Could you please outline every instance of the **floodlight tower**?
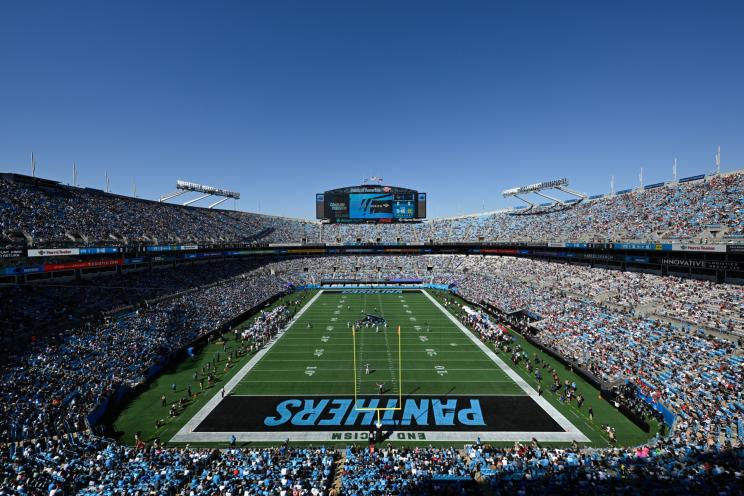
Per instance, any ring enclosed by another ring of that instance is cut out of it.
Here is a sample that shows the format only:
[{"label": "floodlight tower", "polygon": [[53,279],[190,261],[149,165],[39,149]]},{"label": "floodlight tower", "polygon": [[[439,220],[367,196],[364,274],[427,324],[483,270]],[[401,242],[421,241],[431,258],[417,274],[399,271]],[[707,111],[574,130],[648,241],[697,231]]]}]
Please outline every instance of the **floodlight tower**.
[{"label": "floodlight tower", "polygon": [[231,197],[235,200],[240,199],[240,193],[219,188],[181,180],[177,180],[176,187],[178,191],[161,196],[159,201],[163,202],[189,192],[197,192],[203,194],[182,204],[187,206],[212,196],[218,196],[223,198],[209,205],[207,208],[211,209],[219,205]]},{"label": "floodlight tower", "polygon": [[551,200],[556,204],[565,204],[564,201],[546,194],[542,191],[546,190],[555,189],[576,197],[579,201],[588,198],[585,194],[573,190],[568,187],[568,181],[565,177],[561,179],[548,181],[504,190],[501,195],[505,198],[512,196],[517,198],[526,203],[532,208],[535,204],[527,200],[520,195],[532,193]]}]

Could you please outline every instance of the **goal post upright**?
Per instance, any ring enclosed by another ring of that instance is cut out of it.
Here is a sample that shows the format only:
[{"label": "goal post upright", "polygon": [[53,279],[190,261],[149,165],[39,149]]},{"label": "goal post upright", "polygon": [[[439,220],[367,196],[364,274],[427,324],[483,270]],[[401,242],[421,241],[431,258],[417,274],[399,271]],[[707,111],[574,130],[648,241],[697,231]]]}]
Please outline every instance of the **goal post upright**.
[{"label": "goal post upright", "polygon": [[354,387],[354,405],[358,404],[357,403],[357,387],[358,389],[357,374],[356,351],[355,326],[352,326],[353,348],[353,365]]}]

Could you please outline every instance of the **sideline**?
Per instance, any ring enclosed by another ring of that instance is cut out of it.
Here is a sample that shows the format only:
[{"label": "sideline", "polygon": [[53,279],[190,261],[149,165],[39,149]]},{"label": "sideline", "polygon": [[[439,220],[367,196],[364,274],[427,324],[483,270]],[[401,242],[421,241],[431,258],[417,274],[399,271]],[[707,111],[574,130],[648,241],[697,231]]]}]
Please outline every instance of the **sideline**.
[{"label": "sideline", "polygon": [[[314,303],[322,294],[324,290],[320,290],[317,294],[310,299],[268,345],[257,352],[246,365],[231,378],[224,387],[227,396],[241,381],[261,360],[281,338],[287,330],[291,328],[294,324]],[[222,396],[217,392],[210,399],[168,442],[188,442],[194,440],[193,431],[216,407],[222,401]]]},{"label": "sideline", "polygon": [[[536,391],[514,370],[510,367],[483,342],[474,333],[469,330],[426,291],[421,292],[464,333],[468,336],[473,343],[482,351],[496,364],[501,368],[504,373],[508,376],[529,396],[559,424],[564,429],[565,433],[569,433],[573,435],[571,439],[580,442],[590,442],[590,439],[564,416],[552,405],[544,398],[538,395]],[[540,440],[549,440],[550,435],[555,433],[539,433],[535,432],[533,436]]]}]

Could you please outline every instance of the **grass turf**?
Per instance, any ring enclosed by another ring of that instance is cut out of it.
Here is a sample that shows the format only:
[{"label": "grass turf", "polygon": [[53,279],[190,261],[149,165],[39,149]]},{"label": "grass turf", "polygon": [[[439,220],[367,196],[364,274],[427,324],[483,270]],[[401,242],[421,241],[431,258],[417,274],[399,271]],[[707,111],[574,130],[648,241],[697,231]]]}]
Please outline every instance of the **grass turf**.
[{"label": "grass turf", "polygon": [[[418,290],[399,294],[348,294],[324,292],[285,335],[247,375],[231,393],[238,395],[340,394],[378,394],[378,384],[383,384],[384,396],[464,394],[508,395],[524,395],[523,391]],[[382,316],[387,320],[389,328],[358,328],[353,338],[350,326],[366,314]],[[401,325],[400,346],[403,360],[402,383],[400,379],[398,325]],[[356,389],[353,363],[356,352]]]},{"label": "grass turf", "polygon": [[[172,365],[115,412],[112,427],[114,437],[126,443],[134,444],[135,432],[141,432],[142,440],[151,441],[157,438],[167,442],[213,395],[219,394],[224,384],[250,360],[253,354],[248,354],[235,360],[232,366],[225,371],[226,359],[224,350],[225,344],[228,350],[239,346],[239,341],[235,339],[235,333],[231,332],[224,335],[224,341],[214,342],[196,351],[195,356]],[[204,366],[212,363],[215,359],[215,382],[210,386],[205,382],[203,391],[199,389],[198,380],[193,379],[194,371],[201,371]],[[313,294],[309,292],[297,292],[275,301],[267,310],[279,305],[297,303],[299,309]],[[170,405],[186,397],[189,384],[196,396],[187,400],[183,412],[173,418],[168,417]],[[236,328],[241,329],[252,324],[255,319],[254,315]],[[161,407],[161,394],[166,396],[166,407]],[[156,429],[155,424],[158,419],[164,420],[164,424]],[[175,393],[171,387],[172,383],[177,385]]]},{"label": "grass turf", "polygon": [[[447,394],[524,395],[523,391],[489,359],[438,309],[419,291],[397,294],[357,294],[323,293],[231,393],[238,395],[333,395],[378,394],[378,384],[384,384],[385,395],[391,397],[410,394],[443,395]],[[250,359],[250,355],[241,358],[225,373],[219,365],[216,384],[198,392],[198,382],[193,380],[193,372],[200,369],[218,353],[223,355],[220,361],[224,366],[223,343],[207,345],[195,358],[182,362],[164,373],[124,407],[113,426],[125,442],[132,442],[135,431],[142,431],[144,439],[169,439]],[[515,333],[515,338],[531,355],[535,352],[557,370],[562,380],[566,378],[576,382],[586,399],[583,409],[562,403],[544,387],[546,399],[590,438],[592,446],[607,446],[606,435],[601,431],[600,423],[611,424],[616,430],[619,443],[629,445],[642,443],[649,437],[604,400],[599,399],[597,391],[550,356],[540,352]],[[196,393],[180,416],[167,420],[167,409],[160,406],[161,394],[174,401],[184,396],[188,383]],[[388,322],[387,330],[361,329],[354,338],[348,326],[366,313],[383,316]],[[500,357],[531,385],[535,380],[523,367],[514,366],[504,354]],[[401,325],[400,341],[403,363],[402,382],[398,365],[398,346],[397,325]],[[299,294],[306,301],[314,293],[302,291],[274,304],[297,299]],[[430,291],[435,298],[452,297],[448,292]],[[587,418],[587,408],[593,406],[595,417],[593,422]],[[165,425],[155,430],[155,421],[166,417]],[[237,344],[229,333],[226,344],[228,348]],[[174,383],[178,385],[175,397],[169,386]],[[357,364],[356,384],[354,377],[354,352]],[[458,315],[451,305],[447,310]]]}]

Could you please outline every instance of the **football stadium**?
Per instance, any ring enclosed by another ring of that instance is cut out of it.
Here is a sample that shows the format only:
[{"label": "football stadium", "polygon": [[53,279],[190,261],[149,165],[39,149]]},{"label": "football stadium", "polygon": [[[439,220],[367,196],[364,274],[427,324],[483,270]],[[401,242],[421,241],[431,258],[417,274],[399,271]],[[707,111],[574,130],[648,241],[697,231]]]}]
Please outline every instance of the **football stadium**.
[{"label": "football stadium", "polygon": [[[0,128],[9,139],[0,150],[0,495],[501,495],[502,494],[742,494],[744,488],[744,170],[721,162],[721,147],[687,137],[708,159],[679,174],[641,168],[637,182],[612,178],[609,191],[591,170],[616,170],[630,178],[638,168],[569,153],[548,168],[525,165],[543,152],[518,148],[526,163],[495,167],[482,164],[474,154],[506,164],[509,146],[480,149],[443,168],[415,162],[409,147],[435,161],[446,142],[473,132],[465,121],[480,113],[459,100],[458,111],[437,99],[447,126],[426,137],[397,127],[407,115],[379,117],[397,136],[386,141],[379,124],[361,122],[394,102],[357,102],[358,126],[322,115],[348,109],[339,86],[325,96],[323,111],[293,99],[303,91],[296,79],[285,79],[292,64],[305,68],[307,54],[322,73],[301,72],[312,90],[348,76],[343,65],[373,86],[371,100],[391,82],[384,76],[354,67],[352,51],[372,64],[384,52],[386,65],[408,78],[393,85],[414,101],[422,90],[407,86],[421,70],[406,54],[386,52],[384,36],[394,36],[396,48],[423,57],[431,51],[396,30],[394,11],[402,24],[437,45],[438,36],[421,27],[456,26],[463,39],[491,42],[496,35],[476,21],[500,22],[496,12],[463,14],[454,4],[441,12],[381,5],[362,14],[347,7],[296,6],[297,18],[265,5],[178,6],[190,15],[152,5],[152,19],[111,6],[70,12],[42,11],[43,23],[53,34],[71,24],[91,34],[127,70],[153,71],[146,90],[118,86],[86,66],[84,95],[60,80],[32,109],[54,128],[24,118],[22,84],[10,81],[19,98],[6,103],[19,127]],[[248,140],[265,152],[266,166],[220,166],[226,154],[204,166],[205,149]],[[239,72],[233,58],[220,59],[218,49],[264,68],[266,107],[232,86],[257,75]],[[61,115],[46,99],[69,98],[90,104],[69,127],[52,125]],[[101,165],[64,165],[72,144],[92,142]],[[92,61],[93,55],[66,38],[33,40],[48,55],[58,43],[80,60]],[[351,164],[366,152],[376,164],[388,156],[391,182]],[[243,103],[259,116],[254,136],[238,123],[248,112],[230,123],[219,123]],[[100,101],[154,112],[146,118],[98,114]],[[478,77],[440,81],[439,92],[461,99]],[[158,156],[141,164],[113,167],[126,148],[142,148]],[[135,40],[120,26],[141,26],[142,43],[170,58],[129,49],[118,42]],[[722,131],[736,155],[741,122],[725,121]],[[705,126],[670,123],[681,137],[707,133]],[[312,119],[307,139],[287,122],[272,119]],[[459,68],[465,59],[448,59],[442,45],[435,66]],[[607,138],[637,146],[644,140],[631,132]],[[548,14],[502,13],[515,21],[545,19]],[[609,108],[575,100],[598,119]],[[23,25],[31,12],[9,12],[12,26]],[[168,99],[190,99],[188,112],[175,111]],[[590,56],[561,37],[579,62]],[[603,133],[598,121],[586,123],[585,132]],[[557,88],[561,79],[540,82],[542,88]],[[291,46],[288,67],[277,62]],[[544,133],[545,148],[561,148]],[[119,93],[95,92],[111,83]],[[679,54],[668,46],[661,52],[672,59]],[[588,25],[600,15],[580,13]],[[12,44],[11,53],[36,49]]]}]

